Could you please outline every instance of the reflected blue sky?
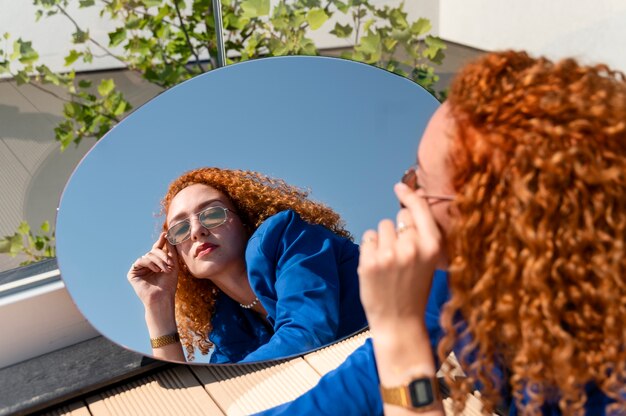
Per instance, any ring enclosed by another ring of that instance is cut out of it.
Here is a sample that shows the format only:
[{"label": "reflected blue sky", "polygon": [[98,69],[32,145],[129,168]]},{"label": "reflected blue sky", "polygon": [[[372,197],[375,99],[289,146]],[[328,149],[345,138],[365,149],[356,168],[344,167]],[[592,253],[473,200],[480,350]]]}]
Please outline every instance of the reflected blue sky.
[{"label": "reflected blue sky", "polygon": [[151,351],[141,303],[126,280],[126,273],[132,262],[150,249],[161,225],[160,200],[171,181],[184,172],[202,166],[248,169],[284,179],[291,184],[310,189],[312,198],[328,204],[341,214],[357,242],[365,230],[376,226],[379,220],[386,217],[394,218],[399,206],[391,188],[414,161],[419,137],[438,103],[430,94],[411,81],[377,68],[341,59],[320,57],[279,57],[245,62],[218,69],[185,82],[163,93],[134,112],[99,141],[78,166],[64,190],[57,219],[57,256],[64,281],[78,307],[97,330],[119,344],[148,355]]}]

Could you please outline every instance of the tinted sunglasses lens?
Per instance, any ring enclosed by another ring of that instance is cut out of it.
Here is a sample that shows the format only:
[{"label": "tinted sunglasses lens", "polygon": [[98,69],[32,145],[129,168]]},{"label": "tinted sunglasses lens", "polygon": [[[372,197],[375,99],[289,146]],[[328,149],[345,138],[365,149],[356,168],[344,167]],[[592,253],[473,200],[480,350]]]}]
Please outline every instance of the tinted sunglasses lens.
[{"label": "tinted sunglasses lens", "polygon": [[417,181],[416,172],[414,167],[412,167],[405,171],[405,172],[401,180],[401,182],[405,184],[411,188],[411,189],[416,190],[417,188]]},{"label": "tinted sunglasses lens", "polygon": [[223,224],[226,220],[226,210],[221,207],[212,207],[200,213],[198,216],[200,222],[206,229],[214,228]]},{"label": "tinted sunglasses lens", "polygon": [[190,231],[190,224],[188,220],[179,223],[171,227],[167,232],[166,237],[171,244],[175,245],[179,244],[183,242],[189,237]]}]

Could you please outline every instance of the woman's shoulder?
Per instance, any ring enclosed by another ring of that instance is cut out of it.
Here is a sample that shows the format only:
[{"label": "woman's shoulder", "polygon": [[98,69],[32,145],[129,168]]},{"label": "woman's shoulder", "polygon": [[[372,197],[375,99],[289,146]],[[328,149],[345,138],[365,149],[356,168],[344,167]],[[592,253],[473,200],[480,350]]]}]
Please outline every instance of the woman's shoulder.
[{"label": "woman's shoulder", "polygon": [[334,233],[321,225],[310,223],[301,218],[299,214],[293,210],[284,210],[269,217],[261,224],[253,234],[251,238],[278,237],[283,235],[286,233],[297,235],[304,231],[308,232],[327,233],[330,235],[334,235]]},{"label": "woman's shoulder", "polygon": [[[299,214],[292,210],[285,210],[271,216],[262,223],[253,234],[250,239],[248,244],[248,248],[260,247],[264,251],[268,253],[280,250],[280,247],[290,247],[295,244],[302,249],[310,246],[315,247],[322,245],[326,245],[338,248],[342,251],[348,251],[346,245],[351,246],[355,245],[350,240],[336,234],[322,225],[310,223],[301,218]],[[330,244],[323,244],[324,241]]]}]

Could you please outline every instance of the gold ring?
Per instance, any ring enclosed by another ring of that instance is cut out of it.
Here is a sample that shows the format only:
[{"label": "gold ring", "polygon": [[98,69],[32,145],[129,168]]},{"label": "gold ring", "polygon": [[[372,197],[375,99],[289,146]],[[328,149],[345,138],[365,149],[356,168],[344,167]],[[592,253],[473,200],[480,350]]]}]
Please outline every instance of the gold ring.
[{"label": "gold ring", "polygon": [[397,234],[400,234],[410,228],[415,228],[412,226],[410,226],[406,224],[403,222],[399,222],[397,227],[396,230]]}]

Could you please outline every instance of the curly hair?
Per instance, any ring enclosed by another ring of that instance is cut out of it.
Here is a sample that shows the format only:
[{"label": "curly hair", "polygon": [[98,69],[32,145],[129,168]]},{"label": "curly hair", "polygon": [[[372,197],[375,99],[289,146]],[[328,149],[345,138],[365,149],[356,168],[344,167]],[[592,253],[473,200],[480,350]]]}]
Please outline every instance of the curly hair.
[{"label": "curly hair", "polygon": [[[511,391],[516,405],[524,414],[536,415],[545,402],[556,402],[564,414],[584,414],[587,387],[592,384],[616,402],[611,406],[621,414],[626,413],[626,102],[626,77],[604,65],[584,66],[571,59],[554,62],[544,58],[533,58],[522,52],[506,51],[487,55],[465,67],[454,80],[449,95],[450,114],[455,124],[449,156],[453,184],[458,196],[452,206],[453,222],[448,241],[451,298],[442,315],[442,325],[446,333],[437,351],[442,361],[454,345],[464,345],[459,358],[469,378],[456,382],[448,374],[457,413],[464,408],[466,394],[479,385],[486,412],[493,411],[505,389]],[[506,371],[502,380],[494,375],[496,367]]]},{"label": "curly hair", "polygon": [[[283,180],[272,178],[257,172],[242,170],[233,170],[208,167],[193,170],[185,173],[171,183],[161,203],[163,212],[166,216],[172,199],[183,189],[194,184],[205,184],[223,193],[232,203],[248,234],[251,235],[268,217],[289,209],[296,211],[306,222],[322,225],[340,236],[352,239],[339,215],[330,208],[320,203],[308,199],[309,192],[287,184]],[[217,288],[209,279],[195,279],[180,259],[180,269],[175,299],[175,314],[180,337],[188,360],[194,360],[194,347],[199,349],[202,354],[208,354],[212,344],[207,337],[212,329],[211,318],[214,311]],[[163,223],[163,230],[167,231],[167,224]]]}]

